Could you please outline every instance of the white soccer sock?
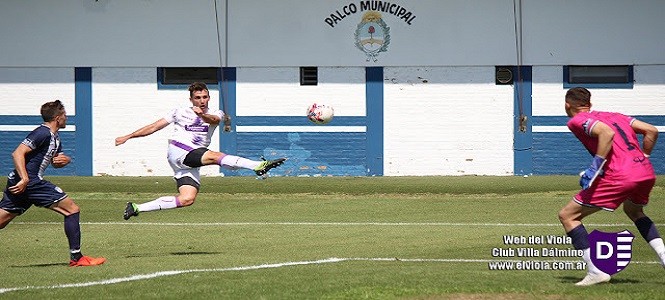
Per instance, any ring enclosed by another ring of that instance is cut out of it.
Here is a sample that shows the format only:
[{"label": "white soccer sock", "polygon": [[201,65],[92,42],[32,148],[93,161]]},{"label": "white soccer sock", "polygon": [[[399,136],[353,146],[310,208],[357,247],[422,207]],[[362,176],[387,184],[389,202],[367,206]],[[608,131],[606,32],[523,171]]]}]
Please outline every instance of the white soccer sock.
[{"label": "white soccer sock", "polygon": [[659,256],[661,263],[664,267],[665,265],[665,245],[662,238],[655,238],[649,242],[649,244]]},{"label": "white soccer sock", "polygon": [[242,157],[231,155],[227,155],[222,158],[221,162],[221,166],[232,169],[243,168],[252,170],[259,166],[259,164],[262,162],[250,160]]},{"label": "white soccer sock", "polygon": [[137,205],[139,212],[144,212],[158,210],[170,209],[177,208],[177,202],[175,196],[164,196],[151,201]]},{"label": "white soccer sock", "polygon": [[587,248],[583,250],[583,255],[582,257],[587,266],[588,273],[594,274],[598,274],[605,273],[599,269],[595,266],[591,260],[590,255],[590,248]]}]

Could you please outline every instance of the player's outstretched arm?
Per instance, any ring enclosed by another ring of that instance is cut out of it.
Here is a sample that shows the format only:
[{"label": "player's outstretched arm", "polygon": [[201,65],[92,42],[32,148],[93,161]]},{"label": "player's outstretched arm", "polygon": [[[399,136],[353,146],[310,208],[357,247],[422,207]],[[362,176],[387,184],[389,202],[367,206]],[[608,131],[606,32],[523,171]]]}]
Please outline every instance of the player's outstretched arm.
[{"label": "player's outstretched arm", "polygon": [[152,134],[157,131],[161,130],[169,124],[164,118],[162,118],[151,124],[145,126],[127,135],[115,138],[115,145],[118,146],[125,143],[128,139],[139,137],[143,137]]},{"label": "player's outstretched arm", "polygon": [[651,153],[656,144],[658,136],[658,129],[654,126],[648,123],[638,120],[634,120],[631,125],[631,126],[636,133],[643,135],[643,143],[642,147],[643,152],[647,155],[651,155]]}]

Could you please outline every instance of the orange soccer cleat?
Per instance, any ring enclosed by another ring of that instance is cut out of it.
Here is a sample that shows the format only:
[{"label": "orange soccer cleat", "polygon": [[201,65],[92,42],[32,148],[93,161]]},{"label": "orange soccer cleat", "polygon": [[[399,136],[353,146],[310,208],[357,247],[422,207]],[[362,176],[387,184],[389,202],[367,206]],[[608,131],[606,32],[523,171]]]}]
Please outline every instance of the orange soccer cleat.
[{"label": "orange soccer cleat", "polygon": [[94,266],[103,264],[106,260],[104,257],[95,258],[87,256],[82,256],[79,260],[75,261],[74,260],[70,260],[70,267],[81,266]]}]

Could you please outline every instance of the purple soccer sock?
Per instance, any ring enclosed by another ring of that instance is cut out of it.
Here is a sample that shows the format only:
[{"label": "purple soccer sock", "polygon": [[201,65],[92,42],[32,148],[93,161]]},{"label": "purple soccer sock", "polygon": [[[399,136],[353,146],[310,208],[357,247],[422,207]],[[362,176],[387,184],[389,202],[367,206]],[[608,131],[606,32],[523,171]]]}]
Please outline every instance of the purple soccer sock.
[{"label": "purple soccer sock", "polygon": [[590,246],[588,239],[588,234],[583,224],[581,224],[565,234],[567,234],[570,238],[571,238],[573,246],[576,250],[581,250],[589,248]]},{"label": "purple soccer sock", "polygon": [[635,224],[644,239],[648,242],[652,240],[660,237],[660,235],[655,225],[650,218],[645,216],[635,221]]},{"label": "purple soccer sock", "polygon": [[73,259],[80,258],[81,255],[80,250],[81,233],[80,228],[80,213],[78,212],[71,215],[64,217],[64,229],[68,240],[71,253]]}]

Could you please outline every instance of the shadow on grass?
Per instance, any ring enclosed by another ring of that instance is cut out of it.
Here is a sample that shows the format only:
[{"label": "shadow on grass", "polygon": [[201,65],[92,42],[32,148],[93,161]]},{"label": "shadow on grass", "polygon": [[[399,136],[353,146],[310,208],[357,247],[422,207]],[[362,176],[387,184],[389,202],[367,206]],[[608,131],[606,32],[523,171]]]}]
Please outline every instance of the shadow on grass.
[{"label": "shadow on grass", "polygon": [[221,254],[221,252],[214,252],[196,251],[193,251],[189,252],[172,252],[169,254],[174,255],[206,255],[217,254]]},{"label": "shadow on grass", "polygon": [[[166,255],[182,256],[195,255],[211,255],[220,254],[223,252],[218,252],[196,251],[182,251],[180,252],[173,252],[166,254]],[[165,254],[159,254],[151,253],[149,254],[143,254],[129,255],[125,257],[128,258],[132,258],[151,257],[157,257],[164,256]]]},{"label": "shadow on grass", "polygon": [[23,268],[42,267],[61,266],[69,266],[69,263],[65,262],[66,263],[55,263],[39,264],[21,265],[15,265],[9,267],[13,268]]},{"label": "shadow on grass", "polygon": [[[640,283],[641,281],[633,279],[620,279],[612,278],[609,282],[609,284],[633,284]],[[558,277],[561,281],[563,283],[576,283],[583,279],[585,274],[582,275],[578,277],[568,276]],[[603,283],[606,284],[608,283]]]}]

